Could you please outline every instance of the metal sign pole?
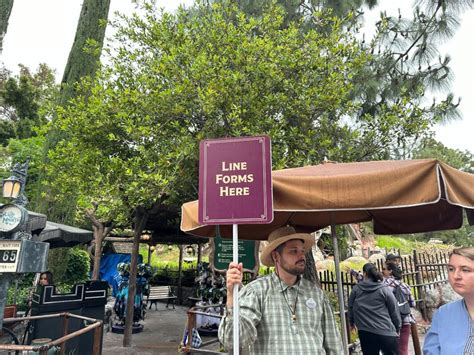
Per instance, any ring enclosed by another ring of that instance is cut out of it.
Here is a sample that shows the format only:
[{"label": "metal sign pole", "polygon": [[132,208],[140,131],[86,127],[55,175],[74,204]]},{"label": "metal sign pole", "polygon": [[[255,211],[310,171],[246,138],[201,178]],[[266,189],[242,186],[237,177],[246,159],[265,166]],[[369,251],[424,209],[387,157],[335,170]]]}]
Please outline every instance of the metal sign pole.
[{"label": "metal sign pole", "polygon": [[348,341],[345,311],[343,292],[341,274],[339,261],[340,257],[338,247],[338,242],[336,232],[336,225],[335,227],[333,212],[331,215],[331,233],[333,242],[335,267],[337,286],[337,294],[338,298],[340,315],[341,325],[341,333],[343,342],[344,350],[344,354],[348,355]]},{"label": "metal sign pole", "polygon": [[[233,322],[233,355],[239,355],[239,294],[238,296],[239,289],[239,285],[235,284],[233,291],[233,315],[234,313]],[[238,263],[239,262],[238,257],[238,224],[233,224],[233,262]]]}]

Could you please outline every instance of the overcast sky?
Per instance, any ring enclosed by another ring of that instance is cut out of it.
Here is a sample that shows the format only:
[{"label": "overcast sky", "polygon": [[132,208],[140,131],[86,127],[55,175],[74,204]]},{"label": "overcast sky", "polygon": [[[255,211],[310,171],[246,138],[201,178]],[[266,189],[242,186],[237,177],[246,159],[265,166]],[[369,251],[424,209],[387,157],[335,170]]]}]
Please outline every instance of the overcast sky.
[{"label": "overcast sky", "polygon": [[[73,42],[79,16],[81,10],[82,0],[14,0],[14,4],[3,46],[3,51],[0,59],[8,69],[17,74],[18,64],[21,63],[32,69],[36,69],[39,63],[46,63],[56,70],[58,80],[60,80]],[[449,147],[474,152],[474,92],[473,88],[474,78],[474,47],[471,42],[474,34],[474,11],[470,10],[463,16],[461,25],[454,38],[447,43],[442,45],[441,49],[452,56],[451,65],[455,78],[452,86],[452,90],[456,97],[460,96],[462,100],[460,107],[463,117],[462,119],[437,128],[437,139]],[[411,14],[411,0],[399,0],[397,1],[380,1],[387,9],[388,14],[396,14],[397,8],[401,7],[403,15],[407,17]],[[111,13],[118,11],[130,14],[134,8],[130,0],[111,0]],[[180,3],[191,4],[192,0],[160,0],[156,2],[169,11],[175,10]],[[380,11],[377,10],[367,16],[367,24],[373,23],[375,16]]]}]

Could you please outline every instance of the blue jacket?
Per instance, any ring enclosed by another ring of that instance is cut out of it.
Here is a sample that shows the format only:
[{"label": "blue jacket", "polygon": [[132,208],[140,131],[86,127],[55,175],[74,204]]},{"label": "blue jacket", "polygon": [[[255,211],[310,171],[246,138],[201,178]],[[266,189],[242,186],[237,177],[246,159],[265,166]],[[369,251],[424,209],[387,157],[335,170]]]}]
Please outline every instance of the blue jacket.
[{"label": "blue jacket", "polygon": [[436,312],[435,312],[430,329],[425,338],[424,342],[423,351],[424,355],[447,355],[464,354],[466,343],[469,337],[470,327],[471,320],[463,299],[441,306]]}]

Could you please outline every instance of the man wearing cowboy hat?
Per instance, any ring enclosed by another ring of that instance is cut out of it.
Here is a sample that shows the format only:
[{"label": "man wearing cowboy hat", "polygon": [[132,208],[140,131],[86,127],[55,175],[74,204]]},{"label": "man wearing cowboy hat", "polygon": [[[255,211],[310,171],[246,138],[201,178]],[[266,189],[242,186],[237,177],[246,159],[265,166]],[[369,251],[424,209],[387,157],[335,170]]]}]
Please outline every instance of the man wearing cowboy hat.
[{"label": "man wearing cowboy hat", "polygon": [[[309,234],[297,233],[293,227],[282,227],[272,232],[268,238],[268,244],[259,257],[263,265],[275,267],[275,272],[252,282],[242,288],[239,294],[239,302],[240,346],[245,347],[250,346],[250,354],[343,354],[343,349],[333,312],[328,300],[321,289],[309,281],[302,278],[305,267],[305,254],[314,244],[314,238]],[[233,288],[235,284],[241,285],[242,279],[242,264],[230,263],[227,273],[227,293],[226,314],[219,327],[219,340],[227,349],[232,346],[233,323],[232,318],[233,296]]]}]

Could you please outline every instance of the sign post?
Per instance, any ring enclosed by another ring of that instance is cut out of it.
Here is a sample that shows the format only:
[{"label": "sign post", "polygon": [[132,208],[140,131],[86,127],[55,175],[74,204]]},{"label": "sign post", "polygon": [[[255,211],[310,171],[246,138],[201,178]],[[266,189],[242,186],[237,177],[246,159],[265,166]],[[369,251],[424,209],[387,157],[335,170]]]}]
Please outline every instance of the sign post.
[{"label": "sign post", "polygon": [[[211,225],[233,224],[233,262],[238,263],[238,224],[262,224],[271,223],[273,219],[273,204],[271,172],[271,151],[270,138],[266,136],[231,138],[226,139],[204,140],[200,143],[199,198],[199,223]],[[233,353],[237,355],[239,351],[239,324],[238,285],[235,285],[233,292],[233,311],[234,315],[233,332]]]},{"label": "sign post", "polygon": [[31,235],[28,229],[28,215],[27,211],[24,207],[27,203],[27,198],[23,194],[27,175],[28,161],[23,164],[16,164],[13,169],[13,175],[9,178],[3,180],[2,192],[4,197],[12,198],[14,203],[4,205],[0,207],[0,329],[3,324],[3,317],[8,288],[12,279],[19,273],[38,272],[45,271],[47,266],[47,258],[50,244],[31,240]]}]

